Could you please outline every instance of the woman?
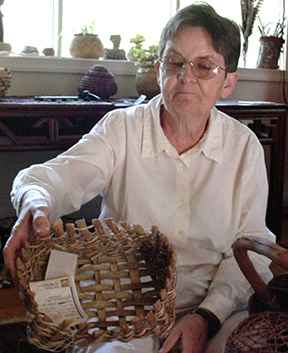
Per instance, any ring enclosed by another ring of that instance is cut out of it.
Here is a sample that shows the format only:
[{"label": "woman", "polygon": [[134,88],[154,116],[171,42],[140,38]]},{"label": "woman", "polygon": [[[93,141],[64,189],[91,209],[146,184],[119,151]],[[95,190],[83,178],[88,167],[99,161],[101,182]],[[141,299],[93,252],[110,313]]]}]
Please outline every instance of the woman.
[{"label": "woman", "polygon": [[[237,83],[237,67],[240,51],[240,34],[238,26],[231,21],[220,16],[208,4],[194,4],[179,11],[167,24],[162,33],[160,43],[160,61],[156,65],[161,94],[145,105],[112,111],[73,147],[56,158],[41,165],[35,165],[21,172],[15,179],[12,191],[12,201],[18,213],[18,218],[5,249],[6,264],[13,276],[15,259],[18,251],[32,229],[35,236],[47,236],[51,221],[60,216],[75,210],[98,194],[103,196],[101,217],[109,217],[150,227],[154,223],[169,237],[177,252],[177,287],[176,308],[179,319],[161,348],[162,353],[171,352],[174,346],[180,345],[183,353],[223,352],[226,339],[232,329],[245,315],[239,311],[245,308],[251,288],[241,274],[232,254],[231,245],[238,237],[251,235],[272,236],[265,224],[267,196],[267,184],[263,150],[256,136],[245,126],[217,110],[214,106],[217,100],[229,96]],[[131,352],[144,353],[157,352],[160,344],[156,338],[149,337],[125,343],[116,341],[106,344],[88,347],[86,352],[108,353]],[[269,278],[266,259],[254,256],[258,272],[264,277]]]}]

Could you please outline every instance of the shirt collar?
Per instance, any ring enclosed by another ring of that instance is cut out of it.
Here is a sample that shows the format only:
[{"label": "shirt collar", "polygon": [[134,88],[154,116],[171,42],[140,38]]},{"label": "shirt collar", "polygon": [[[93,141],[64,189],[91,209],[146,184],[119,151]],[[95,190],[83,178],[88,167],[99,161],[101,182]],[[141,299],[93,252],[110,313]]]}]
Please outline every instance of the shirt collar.
[{"label": "shirt collar", "polygon": [[199,143],[199,147],[204,155],[209,159],[213,160],[217,162],[221,162],[223,155],[223,120],[220,113],[214,106],[211,110],[210,116],[206,133],[205,134]]},{"label": "shirt collar", "polygon": [[145,107],[144,116],[143,134],[142,145],[142,155],[144,158],[155,157],[168,148],[172,148],[170,144],[163,132],[160,121],[160,112],[162,101],[161,95],[158,95],[150,100]]},{"label": "shirt collar", "polygon": [[[168,151],[173,154],[177,153],[174,147],[170,144],[163,131],[160,122],[160,112],[162,101],[162,96],[158,95],[149,101],[145,107],[142,145],[142,155],[144,158],[155,157],[164,151]],[[223,151],[223,131],[222,120],[218,110],[214,106],[211,110],[207,131],[195,148],[203,153],[207,158],[221,163]],[[189,154],[193,149],[185,153]]]}]

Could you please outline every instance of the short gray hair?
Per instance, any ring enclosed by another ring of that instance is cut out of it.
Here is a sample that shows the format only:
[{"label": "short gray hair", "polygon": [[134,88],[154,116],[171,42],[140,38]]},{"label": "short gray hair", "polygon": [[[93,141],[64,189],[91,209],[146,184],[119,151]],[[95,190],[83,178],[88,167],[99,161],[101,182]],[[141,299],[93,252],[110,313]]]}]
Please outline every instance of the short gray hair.
[{"label": "short gray hair", "polygon": [[159,57],[161,58],[165,49],[167,41],[171,39],[186,26],[195,27],[201,27],[207,31],[211,38],[213,47],[217,53],[221,54],[224,58],[227,73],[228,72],[234,72],[237,70],[241,47],[241,39],[239,26],[233,21],[225,17],[220,16],[210,5],[204,2],[199,2],[188,6],[180,10],[168,21],[161,34],[159,45]]}]

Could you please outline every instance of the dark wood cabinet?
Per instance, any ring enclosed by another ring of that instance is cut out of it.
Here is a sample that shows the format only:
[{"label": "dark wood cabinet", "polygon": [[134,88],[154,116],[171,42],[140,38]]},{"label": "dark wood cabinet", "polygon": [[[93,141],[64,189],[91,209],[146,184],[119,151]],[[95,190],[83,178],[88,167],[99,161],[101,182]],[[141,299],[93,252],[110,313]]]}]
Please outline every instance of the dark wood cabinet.
[{"label": "dark wood cabinet", "polygon": [[[74,97],[68,97],[64,100],[56,97],[46,100],[29,97],[8,97],[0,99],[0,151],[20,151],[29,150],[33,151],[48,150],[62,150],[66,149],[76,142],[82,135],[86,133],[109,111],[117,108],[126,107],[133,104],[133,99],[120,99],[108,102],[87,101],[79,100]],[[269,227],[277,236],[279,241],[281,233],[283,193],[284,172],[287,106],[283,104],[264,102],[222,101],[217,104],[218,108],[236,119],[241,121],[254,131],[264,146],[269,184],[269,194],[267,216],[267,223]]]}]

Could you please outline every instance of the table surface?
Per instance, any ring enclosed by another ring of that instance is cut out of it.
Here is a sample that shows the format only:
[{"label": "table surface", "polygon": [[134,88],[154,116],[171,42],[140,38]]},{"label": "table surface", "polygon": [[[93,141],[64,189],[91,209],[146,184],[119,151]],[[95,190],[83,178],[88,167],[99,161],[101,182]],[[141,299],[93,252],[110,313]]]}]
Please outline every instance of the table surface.
[{"label": "table surface", "polygon": [[[53,107],[54,106],[77,106],[81,105],[90,106],[101,106],[126,107],[135,103],[137,97],[118,98],[106,100],[89,100],[81,99],[77,96],[8,96],[4,97],[0,97],[0,106],[7,108],[17,105],[20,107],[25,106],[33,105],[34,108],[41,105]],[[287,108],[287,105],[284,103],[280,103],[268,101],[259,101],[237,100],[232,100],[229,99],[225,100],[221,100],[217,101],[216,106],[240,107],[243,108],[247,107],[249,108],[253,107],[278,108]]]}]

